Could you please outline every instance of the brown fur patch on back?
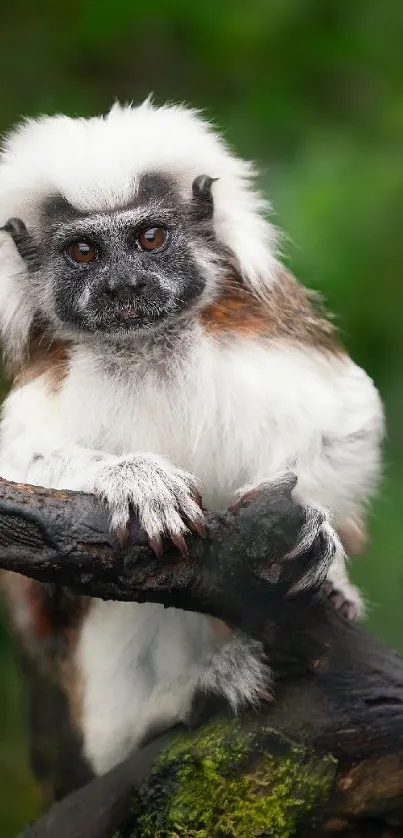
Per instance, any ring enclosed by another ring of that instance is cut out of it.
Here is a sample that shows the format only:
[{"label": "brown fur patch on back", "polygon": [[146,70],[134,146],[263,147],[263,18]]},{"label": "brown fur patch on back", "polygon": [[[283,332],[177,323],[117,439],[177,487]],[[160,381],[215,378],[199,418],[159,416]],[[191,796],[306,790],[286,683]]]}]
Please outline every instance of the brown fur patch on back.
[{"label": "brown fur patch on back", "polygon": [[42,583],[11,571],[0,571],[1,591],[4,595],[13,626],[20,637],[27,652],[36,657],[48,646],[48,641],[54,641],[53,645],[56,656],[62,658],[76,642],[76,635],[87,612],[89,605],[89,599],[74,594],[61,587]]},{"label": "brown fur patch on back", "polygon": [[14,378],[14,386],[20,387],[41,376],[45,376],[51,391],[55,392],[60,388],[68,373],[71,349],[71,343],[53,339],[49,345],[49,337],[46,338],[47,330],[36,323],[31,330],[26,361],[18,371]]},{"label": "brown fur patch on back", "polygon": [[322,313],[317,296],[303,286],[290,274],[284,269],[279,269],[265,300],[256,297],[242,282],[235,272],[223,280],[221,295],[201,313],[201,321],[205,330],[219,337],[228,334],[237,334],[243,337],[283,339],[336,352],[343,351],[334,326]]},{"label": "brown fur patch on back", "polygon": [[52,631],[51,625],[39,595],[40,589],[35,581],[16,573],[1,571],[1,588],[5,598],[13,626],[20,636],[27,651],[31,654],[35,655],[36,640],[41,640],[51,635]]}]

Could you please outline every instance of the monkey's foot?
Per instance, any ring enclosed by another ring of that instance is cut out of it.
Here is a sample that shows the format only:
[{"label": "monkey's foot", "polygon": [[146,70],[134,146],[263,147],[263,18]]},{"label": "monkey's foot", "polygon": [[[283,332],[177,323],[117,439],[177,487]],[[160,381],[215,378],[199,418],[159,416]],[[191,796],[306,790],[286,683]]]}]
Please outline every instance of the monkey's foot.
[{"label": "monkey's foot", "polygon": [[262,644],[239,633],[235,633],[229,638],[228,642],[216,650],[212,655],[206,666],[202,668],[197,677],[197,686],[204,694],[223,695],[236,713],[241,707],[251,705],[257,706],[261,701],[267,701],[272,699],[272,680],[271,671],[265,656]]}]

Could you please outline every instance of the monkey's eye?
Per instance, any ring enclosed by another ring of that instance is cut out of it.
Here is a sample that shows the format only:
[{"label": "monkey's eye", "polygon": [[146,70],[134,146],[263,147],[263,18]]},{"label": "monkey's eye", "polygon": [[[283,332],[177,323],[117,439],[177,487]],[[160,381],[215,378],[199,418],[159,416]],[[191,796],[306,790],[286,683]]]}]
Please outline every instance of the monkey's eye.
[{"label": "monkey's eye", "polygon": [[162,227],[151,227],[140,232],[137,238],[137,244],[140,249],[144,251],[151,251],[156,250],[162,247],[166,241],[168,234],[166,229]]},{"label": "monkey's eye", "polygon": [[67,253],[74,262],[87,264],[97,259],[98,255],[97,247],[91,242],[89,240],[83,239],[71,243],[67,249]]}]

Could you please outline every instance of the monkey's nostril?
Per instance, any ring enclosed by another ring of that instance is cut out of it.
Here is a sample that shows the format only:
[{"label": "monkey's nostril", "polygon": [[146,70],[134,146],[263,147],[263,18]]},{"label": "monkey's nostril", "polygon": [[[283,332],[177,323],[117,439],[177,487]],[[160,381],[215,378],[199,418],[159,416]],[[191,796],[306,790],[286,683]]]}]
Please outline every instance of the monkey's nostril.
[{"label": "monkey's nostril", "polygon": [[131,277],[119,277],[114,276],[109,279],[105,285],[105,290],[108,296],[115,299],[122,295],[122,293],[129,295],[134,296],[145,287],[146,281],[144,277],[135,278]]},{"label": "monkey's nostril", "polygon": [[137,278],[134,284],[134,287],[136,291],[143,290],[143,289],[146,285],[146,279],[143,277]]}]

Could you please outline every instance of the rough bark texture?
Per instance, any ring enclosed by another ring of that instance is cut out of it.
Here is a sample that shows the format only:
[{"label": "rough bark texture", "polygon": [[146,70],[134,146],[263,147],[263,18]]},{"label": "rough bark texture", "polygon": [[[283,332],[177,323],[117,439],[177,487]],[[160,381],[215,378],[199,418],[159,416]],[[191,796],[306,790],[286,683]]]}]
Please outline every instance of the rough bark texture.
[{"label": "rough bark texture", "polygon": [[151,601],[169,606],[210,613],[237,625],[264,618],[272,604],[280,602],[304,577],[311,575],[318,580],[325,578],[327,565],[322,556],[322,543],[320,537],[310,550],[284,562],[284,556],[297,545],[305,520],[305,509],[292,502],[291,493],[296,481],[291,479],[247,500],[233,513],[206,514],[206,538],[194,535],[188,538],[188,556],[184,559],[173,546],[167,545],[162,560],[154,555],[135,519],[131,523],[130,546],[121,550],[115,537],[109,532],[106,517],[92,496],[79,493],[57,491],[11,483],[0,479],[0,568],[15,571],[44,582],[67,586],[79,594],[114,600]]},{"label": "rough bark texture", "polygon": [[[102,838],[115,835],[124,838],[183,836],[187,838],[266,836],[356,835],[389,838],[403,834],[403,660],[359,629],[336,614],[318,589],[327,569],[319,540],[309,552],[285,558],[298,541],[305,512],[291,500],[292,481],[250,499],[234,513],[207,516],[207,537],[189,536],[187,559],[168,546],[162,560],[151,553],[144,536],[133,521],[130,548],[122,551],[107,530],[105,518],[91,497],[2,483],[0,491],[0,567],[24,573],[39,580],[69,586],[78,593],[128,600],[149,600],[213,614],[261,639],[276,675],[275,700],[236,720],[217,710],[216,702],[197,698],[194,710],[194,731],[173,730],[171,740],[157,738],[119,767],[59,802],[26,833],[27,838]],[[295,585],[316,570],[316,583],[310,592],[295,594]]]}]

